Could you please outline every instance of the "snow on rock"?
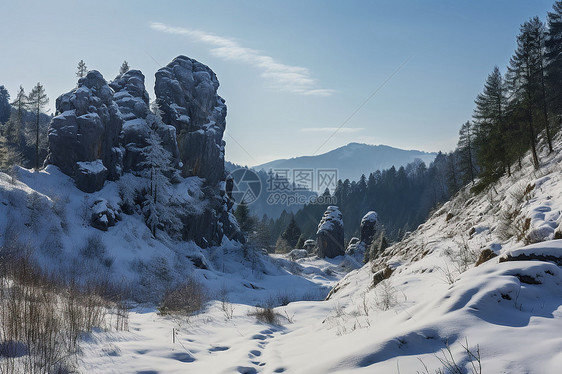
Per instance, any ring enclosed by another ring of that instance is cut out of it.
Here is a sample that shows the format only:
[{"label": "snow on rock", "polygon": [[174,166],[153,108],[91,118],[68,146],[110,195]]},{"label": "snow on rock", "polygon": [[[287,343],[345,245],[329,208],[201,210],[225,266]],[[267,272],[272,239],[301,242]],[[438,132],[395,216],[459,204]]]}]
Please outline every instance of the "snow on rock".
[{"label": "snow on rock", "polygon": [[512,261],[524,261],[535,260],[551,262],[562,266],[562,240],[554,240],[530,245],[522,248],[511,249],[503,253],[499,258],[499,262]]},{"label": "snow on rock", "polygon": [[115,226],[116,221],[121,220],[121,209],[117,207],[112,206],[108,201],[102,198],[98,198],[100,199],[95,200],[91,208],[92,212],[91,221],[91,225],[96,228],[103,231],[107,231],[109,227]]},{"label": "snow on rock", "polygon": [[[113,100],[113,91],[99,72],[94,70],[79,80],[78,87],[67,93],[60,96],[56,101],[56,116],[52,119],[49,129],[49,152],[45,164],[55,164],[66,174],[74,178],[77,182],[77,186],[85,191],[91,192],[101,189],[106,179],[115,180],[120,176],[120,154],[114,151],[118,144],[123,121],[118,107]],[[92,162],[100,159],[106,169],[106,173],[102,174],[98,173],[96,178],[82,174],[90,169],[80,167],[78,162]]]},{"label": "snow on rock", "polygon": [[208,185],[214,186],[225,178],[223,142],[222,138],[226,124],[226,106],[224,100],[217,93],[219,83],[215,73],[207,66],[197,61],[184,56],[178,56],[165,67],[160,69],[156,74],[155,90],[156,100],[162,114],[162,119],[164,123],[175,126],[177,132],[180,157],[182,164],[182,172],[184,176],[198,176],[205,179]]},{"label": "snow on rock", "polygon": [[[370,247],[374,239],[377,229],[377,222],[378,218],[377,213],[373,211],[369,211],[361,220],[360,231],[360,238],[352,238],[346,250],[346,254],[354,257],[357,262],[362,262],[365,256],[365,251],[369,250]],[[353,239],[358,239],[354,243]]]},{"label": "snow on rock", "polygon": [[326,257],[333,258],[344,254],[344,240],[342,215],[337,206],[328,206],[318,226],[317,237],[318,257]]},{"label": "snow on rock", "polygon": [[89,162],[76,162],[76,171],[74,176],[76,185],[79,189],[85,192],[94,192],[101,189],[109,174],[108,169],[106,168],[101,160],[97,160]]}]

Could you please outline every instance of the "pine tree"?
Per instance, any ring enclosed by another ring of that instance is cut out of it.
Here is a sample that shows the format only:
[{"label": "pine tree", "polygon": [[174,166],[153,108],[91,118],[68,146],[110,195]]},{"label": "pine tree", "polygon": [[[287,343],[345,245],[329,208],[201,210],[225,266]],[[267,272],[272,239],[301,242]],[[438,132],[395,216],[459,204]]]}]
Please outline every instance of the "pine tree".
[{"label": "pine tree", "polygon": [[39,170],[39,146],[40,124],[40,117],[41,111],[44,106],[48,104],[49,100],[42,85],[38,82],[36,86],[32,90],[29,95],[29,104],[32,109],[35,113],[36,120],[35,133],[36,136],[35,141],[35,170]]},{"label": "pine tree", "polygon": [[162,141],[157,131],[159,123],[153,123],[147,142],[147,146],[143,148],[142,153],[145,159],[141,164],[146,168],[144,172],[145,176],[148,180],[147,193],[145,197],[144,212],[146,218],[146,222],[154,236],[156,233],[156,228],[160,225],[166,224],[167,232],[174,234],[181,230],[182,224],[178,217],[173,212],[169,202],[170,196],[170,180],[169,175],[173,175],[175,170],[172,164],[172,154],[162,146]]},{"label": "pine tree", "polygon": [[473,116],[475,120],[474,127],[474,147],[479,165],[483,167],[483,180],[484,184],[488,184],[496,180],[506,170],[510,175],[510,161],[508,151],[509,144],[507,132],[506,109],[508,103],[506,89],[503,78],[498,67],[495,66],[492,73],[488,76],[482,93],[478,95],[475,101],[476,106]]},{"label": "pine tree", "polygon": [[76,76],[79,78],[85,77],[87,74],[88,70],[86,65],[84,61],[82,60],[80,60],[78,64],[77,69]]},{"label": "pine tree", "polygon": [[234,216],[235,216],[241,230],[246,238],[253,230],[255,221],[251,215],[247,204],[241,203],[237,205],[237,206],[234,212]]},{"label": "pine tree", "polygon": [[5,125],[5,123],[9,120],[11,113],[11,107],[9,102],[10,96],[8,92],[5,87],[2,85],[0,87],[0,124]]},{"label": "pine tree", "polygon": [[508,81],[513,92],[514,100],[516,100],[521,107],[525,109],[527,133],[527,138],[530,145],[535,168],[539,167],[539,159],[537,149],[537,120],[535,112],[537,108],[536,94],[540,87],[540,81],[537,77],[537,72],[539,69],[539,56],[536,50],[540,48],[539,41],[537,38],[538,18],[525,22],[520,29],[520,33],[517,37],[517,48],[510,61],[508,69]]},{"label": "pine tree", "polygon": [[458,149],[459,151],[459,165],[462,176],[461,176],[463,185],[469,182],[474,183],[475,173],[476,169],[473,161],[474,153],[473,128],[471,122],[467,120],[461,127],[459,131]]},{"label": "pine tree", "polygon": [[124,61],[121,66],[120,68],[119,75],[123,75],[124,74],[128,71],[130,70],[130,68],[127,61]]},{"label": "pine tree", "polygon": [[562,1],[556,1],[553,6],[553,11],[548,13],[547,21],[548,23],[548,30],[547,37],[545,41],[546,55],[546,66],[547,84],[550,107],[559,117],[562,113]]},{"label": "pine tree", "polygon": [[21,147],[23,147],[25,143],[24,136],[24,128],[25,126],[23,120],[25,112],[29,106],[28,98],[21,84],[15,99],[11,104],[16,110],[16,116],[15,129],[12,129],[13,134],[11,139],[9,139],[12,143],[17,144]]},{"label": "pine tree", "polygon": [[301,234],[301,231],[296,222],[294,216],[292,216],[288,226],[287,227],[283,233],[282,232],[281,238],[287,241],[288,245],[292,247],[292,248],[296,248],[295,247]]}]

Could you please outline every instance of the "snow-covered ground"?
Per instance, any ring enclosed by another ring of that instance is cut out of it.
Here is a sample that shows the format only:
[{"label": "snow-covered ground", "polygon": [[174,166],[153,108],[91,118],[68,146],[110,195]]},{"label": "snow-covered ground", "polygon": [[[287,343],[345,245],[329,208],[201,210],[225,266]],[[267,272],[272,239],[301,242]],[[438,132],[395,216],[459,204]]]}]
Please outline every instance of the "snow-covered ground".
[{"label": "snow-covered ground", "polygon": [[[189,273],[203,283],[211,300],[199,314],[189,317],[162,316],[151,304],[137,304],[130,312],[128,332],[96,331],[84,337],[79,358],[79,371],[96,373],[430,373],[454,363],[469,373],[481,365],[483,373],[557,373],[562,364],[562,273],[558,265],[562,263],[562,240],[554,240],[562,231],[562,155],[543,155],[543,167],[535,171],[526,158],[523,168],[504,178],[487,192],[475,197],[465,190],[435,212],[430,219],[400,243],[390,247],[374,262],[353,271],[353,261],[346,257],[329,260],[310,258],[291,261],[281,256],[269,256],[256,252],[244,254],[240,246],[227,242],[221,247],[204,251],[192,245],[153,239],[139,217],[124,215],[119,223],[100,235],[105,243],[105,256],[112,259],[108,273],[120,273],[149,289],[154,285],[156,297],[162,292],[162,275],[179,281]],[[55,257],[72,265],[72,247],[81,248],[86,238],[96,232],[80,218],[84,197],[55,169],[49,168],[38,176],[22,170],[15,185],[3,174],[0,210],[27,203],[26,217],[0,216],[0,224],[4,229],[20,222],[36,231],[28,240],[48,240],[53,220],[67,218],[59,234],[63,253]],[[39,192],[58,212],[47,220],[33,215],[41,199],[29,198],[33,191]],[[276,322],[271,324],[256,319],[257,306],[275,306]],[[117,184],[109,183],[101,192],[110,205],[119,194]],[[485,248],[498,256],[476,267],[474,263]],[[66,189],[63,200],[67,214],[63,215],[51,189],[56,192]],[[57,181],[51,183],[46,174],[55,174]],[[205,266],[194,266],[196,256]],[[321,301],[335,285],[327,301]],[[105,266],[102,258],[97,267]]]},{"label": "snow-covered ground", "polygon": [[[428,221],[401,243],[389,248],[378,261],[351,272],[340,281],[327,301],[297,301],[274,309],[279,316],[276,324],[261,323],[252,314],[266,295],[298,289],[296,285],[271,283],[264,279],[260,296],[251,297],[255,290],[232,289],[230,305],[213,300],[203,313],[190,318],[176,318],[158,315],[154,310],[138,309],[131,311],[129,332],[115,333],[95,332],[84,345],[84,353],[81,364],[85,371],[165,373],[183,372],[236,373],[389,373],[434,372],[454,363],[468,372],[496,373],[557,373],[562,364],[562,271],[551,261],[528,260],[499,262],[502,257],[537,256],[552,260],[562,258],[562,240],[553,240],[556,231],[560,231],[562,202],[561,158],[556,155],[544,157],[542,169],[535,171],[527,164],[510,178],[505,178],[488,192],[476,197],[465,191],[439,209]],[[285,282],[293,282],[299,277],[309,283],[310,290],[331,285],[346,272],[328,271],[322,260],[303,259],[296,261],[305,269],[286,276]],[[477,267],[473,264],[483,249],[490,249],[499,256]],[[387,268],[393,271],[392,276],[373,287],[374,273]],[[526,246],[525,242],[544,241]]]}]

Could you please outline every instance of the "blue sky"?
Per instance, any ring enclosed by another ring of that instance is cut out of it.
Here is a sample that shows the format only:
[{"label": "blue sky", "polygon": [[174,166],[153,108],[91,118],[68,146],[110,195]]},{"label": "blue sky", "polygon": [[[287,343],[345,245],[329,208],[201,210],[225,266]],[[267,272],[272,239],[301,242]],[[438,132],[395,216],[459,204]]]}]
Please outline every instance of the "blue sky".
[{"label": "blue sky", "polygon": [[[28,91],[39,81],[46,87],[53,113],[56,97],[76,86],[76,64],[82,58],[90,69],[99,70],[108,81],[114,78],[123,60],[145,73],[148,90],[153,100],[154,72],[181,53],[207,64],[216,72],[221,84],[219,94],[227,101],[227,160],[251,166],[275,159],[325,152],[353,141],[429,151],[454,149],[461,123],[471,118],[474,100],[495,64],[504,70],[515,47],[515,40],[520,24],[536,14],[544,20],[554,1],[522,0],[301,1],[164,1],[0,0],[2,55],[0,59],[0,81],[14,96],[20,84]],[[334,133],[345,121],[343,129]],[[355,115],[345,122],[360,106]]]}]

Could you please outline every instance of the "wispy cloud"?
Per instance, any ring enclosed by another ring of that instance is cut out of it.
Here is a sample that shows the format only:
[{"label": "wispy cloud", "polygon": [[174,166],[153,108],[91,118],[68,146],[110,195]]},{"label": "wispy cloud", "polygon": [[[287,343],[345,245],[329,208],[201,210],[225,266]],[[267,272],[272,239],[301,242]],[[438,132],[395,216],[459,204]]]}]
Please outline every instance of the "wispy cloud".
[{"label": "wispy cloud", "polygon": [[332,133],[336,131],[340,132],[341,133],[354,133],[362,131],[365,128],[346,128],[326,127],[316,127],[312,128],[304,128],[300,129],[300,132],[321,132]]},{"label": "wispy cloud", "polygon": [[276,61],[273,57],[265,55],[256,50],[242,46],[235,40],[198,30],[194,30],[180,27],[172,27],[162,23],[153,22],[149,25],[153,30],[176,35],[181,35],[200,42],[205,43],[211,46],[211,53],[217,57],[226,60],[242,62],[255,66],[261,70],[261,76],[267,80],[273,88],[292,93],[313,96],[331,96],[335,91],[331,89],[319,88],[316,80],[312,77],[308,68],[288,65]]}]

